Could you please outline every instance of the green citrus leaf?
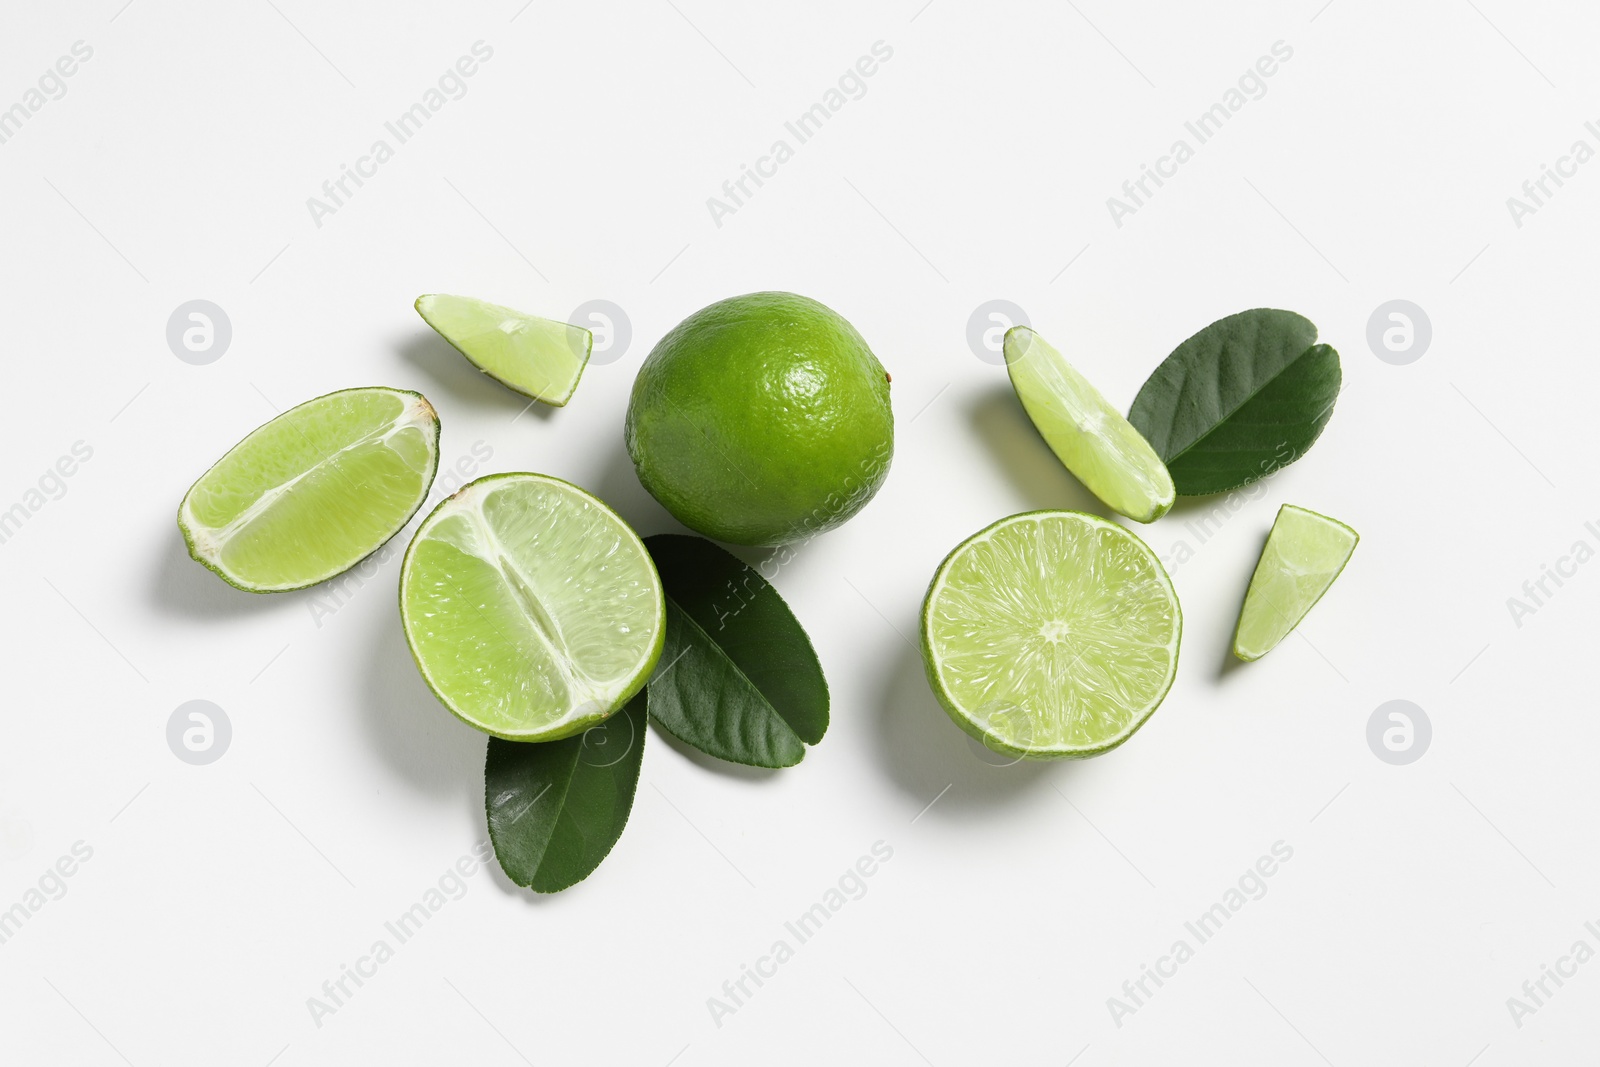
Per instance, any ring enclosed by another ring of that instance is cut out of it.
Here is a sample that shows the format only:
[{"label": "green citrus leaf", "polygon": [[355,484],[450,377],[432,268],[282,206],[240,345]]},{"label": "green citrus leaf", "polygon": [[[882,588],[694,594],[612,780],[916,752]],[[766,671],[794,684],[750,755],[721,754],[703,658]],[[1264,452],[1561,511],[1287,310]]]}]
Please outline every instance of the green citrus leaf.
[{"label": "green citrus leaf", "polygon": [[770,768],[792,766],[804,757],[806,745],[819,743],[827,729],[829,700],[826,682],[808,636],[778,594],[754,569],[706,539],[681,535],[658,535],[644,539],[659,571],[667,599],[667,638],[657,672],[647,687],[649,717],[665,731],[707,754],[736,763]]},{"label": "green citrus leaf", "polygon": [[619,712],[580,735],[556,741],[533,743],[490,738],[485,769],[485,789],[489,834],[499,863],[513,882],[546,894],[566,889],[589,876],[612,849],[626,824],[639,780],[646,721],[645,696],[643,690]]},{"label": "green citrus leaf", "polygon": [[1208,495],[1245,486],[1300,458],[1317,439],[1331,415],[1342,382],[1338,353],[1330,346],[1316,344],[1317,328],[1304,317],[1288,311],[1256,308],[1216,321],[1182,343],[1150,376],[1135,399],[1128,417],[1166,464],[1180,495]]}]

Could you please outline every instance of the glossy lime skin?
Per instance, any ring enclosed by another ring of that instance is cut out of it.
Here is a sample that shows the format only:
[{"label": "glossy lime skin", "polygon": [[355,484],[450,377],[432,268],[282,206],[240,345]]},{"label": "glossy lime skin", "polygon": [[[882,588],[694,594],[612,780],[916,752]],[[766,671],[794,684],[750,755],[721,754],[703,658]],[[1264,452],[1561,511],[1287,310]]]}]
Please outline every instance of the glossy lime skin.
[{"label": "glossy lime skin", "polygon": [[745,545],[778,545],[806,539],[850,519],[873,497],[887,475],[893,452],[893,423],[888,375],[857,331],[842,317],[815,300],[789,293],[764,292],[729,298],[694,313],[665,336],[645,359],[632,390],[625,430],[627,448],[643,486],[684,525],[718,540]]}]

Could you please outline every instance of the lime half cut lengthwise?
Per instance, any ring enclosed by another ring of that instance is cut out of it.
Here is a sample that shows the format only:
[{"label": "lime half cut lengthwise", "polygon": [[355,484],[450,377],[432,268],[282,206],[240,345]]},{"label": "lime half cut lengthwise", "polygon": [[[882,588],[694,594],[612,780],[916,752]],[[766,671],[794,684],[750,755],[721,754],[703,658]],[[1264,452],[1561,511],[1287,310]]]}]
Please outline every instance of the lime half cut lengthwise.
[{"label": "lime half cut lengthwise", "polygon": [[1173,481],[1160,457],[1134,426],[1116,409],[1054,348],[1028,327],[1016,326],[1004,336],[1003,351],[1012,384],[1029,417],[1063,465],[1106,505],[1137,522],[1149,523],[1167,513],[1177,497]]},{"label": "lime half cut lengthwise", "polygon": [[1278,513],[1245,596],[1234,638],[1234,654],[1246,662],[1260,658],[1282,641],[1321,599],[1347,564],[1360,538],[1351,527],[1308,509],[1285,504]]},{"label": "lime half cut lengthwise", "polygon": [[516,392],[553,406],[564,406],[573,394],[592,351],[592,334],[588,330],[562,322],[542,318],[473,298],[447,295],[424,295],[415,300],[415,309],[428,324],[481,371]]},{"label": "lime half cut lengthwise", "polygon": [[253,592],[277,592],[305,587],[341,574],[371,554],[401,529],[423,503],[437,469],[439,422],[432,405],[418,393],[374,386],[334,392],[299,405],[257,429],[226,454],[191,487],[179,507],[178,522],[192,557],[238,588]]},{"label": "lime half cut lengthwise", "polygon": [[1005,518],[963,542],[943,561],[932,581],[923,606],[921,633],[926,668],[933,691],[957,725],[994,751],[1029,759],[1086,758],[1121,745],[1149,718],[1171,687],[1177,666],[1182,626],[1181,610],[1171,582],[1151,548],[1123,527],[1099,517],[1073,511],[1038,511]]},{"label": "lime half cut lengthwise", "polygon": [[400,605],[403,628],[421,674],[443,704],[466,723],[493,736],[516,741],[549,741],[577,734],[611,716],[644,686],[660,655],[665,635],[665,596],[653,563],[641,540],[617,514],[590,494],[564,481],[539,474],[517,473],[482,477],[443,502],[421,523],[402,564]]}]

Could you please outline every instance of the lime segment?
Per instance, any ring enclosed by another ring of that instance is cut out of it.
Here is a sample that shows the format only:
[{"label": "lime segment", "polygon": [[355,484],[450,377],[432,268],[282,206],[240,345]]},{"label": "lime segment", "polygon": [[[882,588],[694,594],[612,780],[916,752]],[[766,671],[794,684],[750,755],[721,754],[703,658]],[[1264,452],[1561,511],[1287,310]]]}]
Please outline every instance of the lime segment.
[{"label": "lime segment", "polygon": [[1348,562],[1360,538],[1351,527],[1323,515],[1291,504],[1281,506],[1243,601],[1234,639],[1234,654],[1247,662],[1265,655],[1288,635],[1324,595]]},{"label": "lime segment", "polygon": [[447,295],[423,295],[415,301],[416,310],[427,323],[480,370],[515,391],[553,406],[564,406],[574,392],[592,351],[592,335],[587,329],[534,316],[473,298]]},{"label": "lime segment", "polygon": [[1072,511],[1039,511],[1005,518],[963,542],[944,560],[933,578],[923,606],[921,631],[925,663],[933,690],[956,724],[995,751],[1032,759],[1080,758],[1097,755],[1121,744],[1149,718],[1169,690],[1175,675],[1182,627],[1181,610],[1170,579],[1149,547],[1123,527],[1098,517]]},{"label": "lime segment", "polygon": [[328,394],[291,409],[247,436],[193,485],[180,504],[178,521],[192,557],[237,587],[254,592],[276,592],[308,586],[342,573],[373,552],[403,527],[424,501],[436,471],[439,423],[432,406],[418,393],[386,388],[358,388]]},{"label": "lime segment", "polygon": [[1119,513],[1142,523],[1152,522],[1171,509],[1176,495],[1173,480],[1158,455],[1140,433],[1056,350],[1026,326],[1014,327],[1005,334],[1003,349],[1013,387],[1036,428],[1059,459],[1095,496]]},{"label": "lime segment", "polygon": [[494,736],[521,741],[548,741],[576,734],[606,719],[644,686],[660,655],[665,635],[665,597],[649,553],[631,528],[599,500],[571,484],[542,474],[498,474],[476,480],[439,505],[421,524],[403,560],[400,590],[401,621],[420,672],[443,704],[470,725]]}]

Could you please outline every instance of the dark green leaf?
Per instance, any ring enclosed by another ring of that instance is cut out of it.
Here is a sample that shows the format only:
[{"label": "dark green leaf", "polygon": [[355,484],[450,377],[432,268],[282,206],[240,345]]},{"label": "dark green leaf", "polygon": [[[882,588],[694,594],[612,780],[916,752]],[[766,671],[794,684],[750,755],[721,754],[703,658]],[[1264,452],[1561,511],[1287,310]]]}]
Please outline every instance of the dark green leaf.
[{"label": "dark green leaf", "polygon": [[829,693],[817,657],[802,627],[776,592],[755,570],[705,538],[679,535],[658,535],[644,539],[659,571],[668,600],[666,641],[659,668],[649,684],[649,715],[660,727],[697,749],[727,761],[762,767],[787,767],[802,760],[806,745],[820,742],[828,725]]},{"label": "dark green leaf", "polygon": [[579,736],[538,744],[490,738],[485,771],[488,828],[498,861],[512,881],[546,894],[570,887],[590,875],[610,851],[626,824],[639,779],[646,722],[646,697],[643,690],[622,710]]},{"label": "dark green leaf", "polygon": [[1317,328],[1302,316],[1282,310],[1256,309],[1220,319],[1182,343],[1150,376],[1133,403],[1128,417],[1166,463],[1180,495],[1201,495],[1222,492],[1249,484],[1300,458],[1318,437],[1332,413],[1341,383],[1339,357],[1332,347],[1316,344]]}]

